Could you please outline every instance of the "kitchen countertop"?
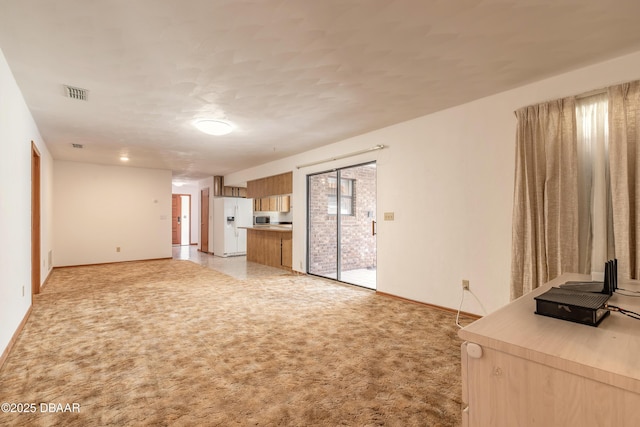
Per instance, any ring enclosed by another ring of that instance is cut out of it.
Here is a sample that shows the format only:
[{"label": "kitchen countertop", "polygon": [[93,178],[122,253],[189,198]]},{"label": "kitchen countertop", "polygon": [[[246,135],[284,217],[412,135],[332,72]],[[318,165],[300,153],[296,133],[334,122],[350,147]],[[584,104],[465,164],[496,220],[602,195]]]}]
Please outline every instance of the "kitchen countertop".
[{"label": "kitchen countertop", "polygon": [[270,224],[268,225],[258,225],[239,227],[237,228],[241,228],[249,230],[259,230],[263,231],[282,232],[292,232],[292,224]]}]

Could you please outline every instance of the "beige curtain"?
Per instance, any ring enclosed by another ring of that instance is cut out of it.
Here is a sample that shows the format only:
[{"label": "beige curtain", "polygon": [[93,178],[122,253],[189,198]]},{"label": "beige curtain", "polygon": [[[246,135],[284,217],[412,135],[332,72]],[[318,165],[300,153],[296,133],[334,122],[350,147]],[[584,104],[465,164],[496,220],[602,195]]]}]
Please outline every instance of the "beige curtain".
[{"label": "beige curtain", "polygon": [[600,93],[576,99],[577,146],[578,150],[579,218],[579,268],[576,272],[588,274],[594,272],[603,273],[606,260],[614,258],[612,213],[608,159],[608,95],[605,91]]},{"label": "beige curtain", "polygon": [[615,254],[618,260],[618,275],[622,278],[640,279],[640,247],[638,241],[640,237],[640,174],[640,152],[637,148],[640,137],[638,130],[640,123],[640,82],[636,81],[608,88],[609,100],[609,162],[611,178],[612,203],[613,211],[613,226]]},{"label": "beige curtain", "polygon": [[560,100],[523,108],[517,111],[516,160],[513,219],[511,284],[511,299],[517,298],[564,272],[576,272],[579,264],[578,237],[578,174],[575,111],[575,98],[571,97]]}]

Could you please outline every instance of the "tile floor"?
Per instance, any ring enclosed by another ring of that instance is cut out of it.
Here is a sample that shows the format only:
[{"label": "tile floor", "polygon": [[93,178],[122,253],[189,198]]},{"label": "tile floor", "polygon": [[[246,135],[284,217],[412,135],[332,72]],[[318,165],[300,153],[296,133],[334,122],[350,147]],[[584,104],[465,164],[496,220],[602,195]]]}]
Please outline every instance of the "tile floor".
[{"label": "tile floor", "polygon": [[195,244],[190,246],[172,246],[173,259],[178,259],[189,260],[241,280],[266,276],[282,275],[291,274],[288,271],[247,261],[246,256],[222,257],[215,256],[198,251]]},{"label": "tile floor", "polygon": [[[173,259],[179,259],[190,260],[199,264],[221,272],[228,275],[241,280],[265,276],[282,275],[290,274],[288,271],[247,261],[245,256],[225,257],[218,257],[197,251],[197,246],[192,245],[190,246],[172,246]],[[346,283],[364,287],[370,289],[376,289],[376,270],[362,269],[344,271],[341,275],[341,281]],[[326,278],[335,279],[336,275],[326,275]]]}]

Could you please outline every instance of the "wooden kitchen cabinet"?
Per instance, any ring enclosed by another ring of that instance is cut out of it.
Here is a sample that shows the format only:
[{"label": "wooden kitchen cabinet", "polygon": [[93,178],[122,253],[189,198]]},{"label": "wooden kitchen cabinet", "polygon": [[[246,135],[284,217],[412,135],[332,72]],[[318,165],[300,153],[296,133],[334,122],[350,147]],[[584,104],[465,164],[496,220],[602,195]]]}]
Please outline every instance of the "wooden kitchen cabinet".
[{"label": "wooden kitchen cabinet", "polygon": [[261,211],[262,212],[266,211],[270,211],[270,203],[269,198],[258,198],[260,199],[256,199],[258,208],[257,211]]},{"label": "wooden kitchen cabinet", "polygon": [[269,197],[268,200],[269,211],[278,211],[278,198],[276,197]]},{"label": "wooden kitchen cabinet", "polygon": [[247,190],[246,188],[240,187],[236,187],[224,186],[223,188],[223,192],[224,196],[229,197],[237,197],[246,198]]},{"label": "wooden kitchen cabinet", "polygon": [[279,202],[278,211],[281,212],[289,212],[290,210],[290,196],[280,196],[279,198]]},{"label": "wooden kitchen cabinet", "polygon": [[278,175],[273,178],[274,192],[273,194],[279,195],[292,193],[292,171],[287,173]]},{"label": "wooden kitchen cabinet", "polygon": [[254,211],[259,212],[263,211],[286,212],[290,212],[290,196],[277,196],[275,197],[267,197],[254,199]]},{"label": "wooden kitchen cabinet", "polygon": [[224,180],[223,176],[214,176],[213,179],[213,196],[217,196],[216,197],[225,195],[224,194]]},{"label": "wooden kitchen cabinet", "polygon": [[251,198],[258,199],[260,198],[263,192],[261,186],[261,181],[263,180],[252,180],[247,182],[247,197]]},{"label": "wooden kitchen cabinet", "polygon": [[253,198],[260,198],[272,196],[288,194],[292,193],[292,172],[285,173],[256,180],[248,181],[247,186],[247,193],[246,197]]},{"label": "wooden kitchen cabinet", "polygon": [[216,197],[238,197],[247,198],[247,189],[242,187],[224,186],[224,176],[213,176],[213,195]]},{"label": "wooden kitchen cabinet", "polygon": [[271,211],[276,209],[271,209],[271,207],[270,198],[266,197],[258,199],[260,208],[259,211]]},{"label": "wooden kitchen cabinet", "polygon": [[252,229],[247,229],[247,261],[254,262],[278,268],[291,269],[292,265],[292,231],[279,231]]},{"label": "wooden kitchen cabinet", "polygon": [[292,269],[292,233],[282,233],[281,240],[281,266],[287,268]]}]

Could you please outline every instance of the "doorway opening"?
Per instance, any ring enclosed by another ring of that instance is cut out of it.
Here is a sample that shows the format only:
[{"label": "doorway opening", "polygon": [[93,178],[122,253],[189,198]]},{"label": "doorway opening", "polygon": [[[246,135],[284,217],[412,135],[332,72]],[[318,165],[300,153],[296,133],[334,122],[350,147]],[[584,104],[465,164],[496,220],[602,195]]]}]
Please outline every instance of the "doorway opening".
[{"label": "doorway opening", "polygon": [[172,245],[191,245],[191,196],[188,194],[172,194]]},{"label": "doorway opening", "polygon": [[376,161],[319,173],[307,176],[307,210],[308,214],[307,265],[308,273],[376,290],[377,257],[376,238],[376,207],[377,203],[376,184]]},{"label": "doorway opening", "polygon": [[191,216],[191,195],[181,195],[182,209],[182,230],[181,245],[191,245],[191,229],[192,225]]}]

